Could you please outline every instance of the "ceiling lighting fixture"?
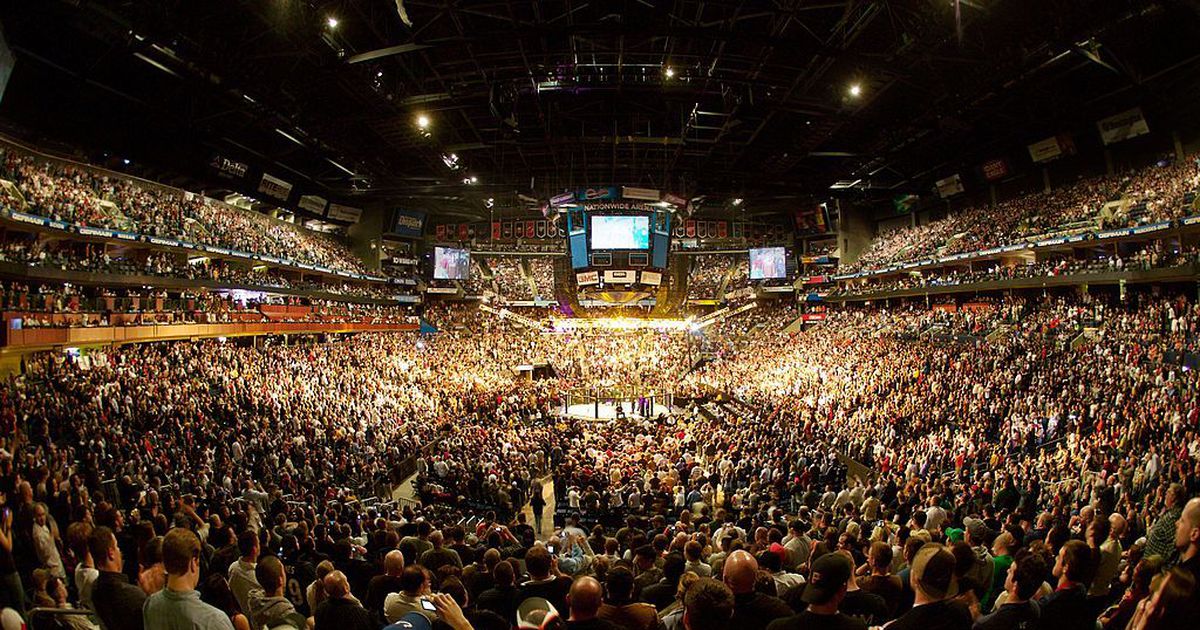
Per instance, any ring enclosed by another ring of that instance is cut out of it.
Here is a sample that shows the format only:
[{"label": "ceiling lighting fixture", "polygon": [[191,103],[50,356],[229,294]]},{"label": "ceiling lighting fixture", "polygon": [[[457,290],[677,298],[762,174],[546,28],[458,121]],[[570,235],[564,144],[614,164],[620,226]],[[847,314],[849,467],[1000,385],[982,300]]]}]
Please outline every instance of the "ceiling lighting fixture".
[{"label": "ceiling lighting fixture", "polygon": [[675,77],[675,71],[671,66],[667,66],[664,71],[665,76],[669,79]]},{"label": "ceiling lighting fixture", "polygon": [[430,124],[430,120],[427,115],[423,114],[419,114],[416,120],[417,127],[422,130],[424,130],[428,128]]},{"label": "ceiling lighting fixture", "polygon": [[740,206],[744,202],[744,198],[734,198],[732,201],[732,205],[736,207],[736,206]]},{"label": "ceiling lighting fixture", "polygon": [[334,29],[338,26],[339,22],[337,18],[332,16],[329,16],[326,23],[330,29]]},{"label": "ceiling lighting fixture", "polygon": [[855,83],[850,86],[848,91],[850,96],[854,98],[861,96],[862,92],[862,87],[860,83]]}]

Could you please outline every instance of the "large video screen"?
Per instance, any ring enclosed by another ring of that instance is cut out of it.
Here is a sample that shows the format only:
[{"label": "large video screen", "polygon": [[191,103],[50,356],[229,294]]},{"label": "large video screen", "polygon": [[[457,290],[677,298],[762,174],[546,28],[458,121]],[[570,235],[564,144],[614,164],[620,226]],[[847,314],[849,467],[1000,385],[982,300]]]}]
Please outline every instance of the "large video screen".
[{"label": "large video screen", "polygon": [[443,247],[434,247],[434,279],[447,280],[468,280],[470,269],[470,254],[469,250]]},{"label": "large video screen", "polygon": [[784,247],[768,247],[768,248],[749,249],[750,271],[750,280],[786,278],[786,255]]},{"label": "large video screen", "polygon": [[628,250],[649,249],[650,244],[649,235],[649,216],[630,216],[592,215],[590,219],[590,232],[591,250]]}]

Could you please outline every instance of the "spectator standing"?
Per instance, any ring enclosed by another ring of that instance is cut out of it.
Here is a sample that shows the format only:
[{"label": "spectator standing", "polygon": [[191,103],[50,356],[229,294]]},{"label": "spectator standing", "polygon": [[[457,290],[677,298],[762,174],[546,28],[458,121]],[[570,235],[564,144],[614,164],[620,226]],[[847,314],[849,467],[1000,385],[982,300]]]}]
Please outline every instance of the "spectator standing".
[{"label": "spectator standing", "polygon": [[188,529],[174,528],[167,533],[163,543],[163,560],[167,575],[167,587],[148,597],[143,606],[144,627],[148,630],[176,630],[186,628],[201,630],[233,630],[234,626],[224,612],[200,600],[200,595],[196,588],[199,580],[201,543],[195,533]]}]

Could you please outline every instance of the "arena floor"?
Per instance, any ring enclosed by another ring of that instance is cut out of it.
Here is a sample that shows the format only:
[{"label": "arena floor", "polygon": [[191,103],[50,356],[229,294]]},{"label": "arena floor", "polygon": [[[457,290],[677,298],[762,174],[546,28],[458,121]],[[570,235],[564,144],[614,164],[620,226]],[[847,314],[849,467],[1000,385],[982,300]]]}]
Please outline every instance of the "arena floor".
[{"label": "arena floor", "polygon": [[[611,403],[600,404],[598,408],[593,404],[589,403],[573,404],[567,408],[567,415],[574,418],[591,419],[612,419],[617,417],[616,406]],[[672,409],[667,405],[654,404],[651,416],[669,413]],[[629,405],[624,405],[627,417],[643,417],[631,412]]]}]

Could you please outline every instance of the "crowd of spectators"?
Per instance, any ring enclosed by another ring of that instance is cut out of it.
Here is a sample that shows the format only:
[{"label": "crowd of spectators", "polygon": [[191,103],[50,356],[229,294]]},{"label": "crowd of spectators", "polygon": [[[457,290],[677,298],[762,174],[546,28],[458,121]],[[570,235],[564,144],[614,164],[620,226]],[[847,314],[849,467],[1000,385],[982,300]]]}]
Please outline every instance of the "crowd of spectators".
[{"label": "crowd of spectators", "polygon": [[110,275],[147,275],[160,277],[210,281],[216,286],[255,287],[265,289],[291,289],[324,292],[339,295],[388,300],[403,291],[394,286],[371,283],[299,278],[297,273],[286,273],[276,268],[258,267],[207,258],[190,264],[183,255],[151,251],[138,251],[111,252],[101,245],[67,243],[36,243],[22,239],[5,239],[0,247],[0,262],[12,262],[33,266]]},{"label": "crowd of spectators", "polygon": [[553,300],[555,297],[555,284],[554,259],[550,258],[539,257],[527,259],[529,267],[530,274],[535,286],[537,297],[543,300]]},{"label": "crowd of spectators", "polygon": [[[1084,178],[1046,192],[1029,193],[992,206],[987,204],[972,206],[926,224],[896,229],[879,235],[863,251],[853,264],[843,265],[842,269],[850,272],[943,255],[978,251],[1028,240],[1040,235],[1061,233],[1065,230],[1087,230],[1132,226],[1180,218],[1189,214],[1190,197],[1200,184],[1200,163],[1195,158],[1178,162],[1165,162],[1126,174]],[[1122,201],[1117,212],[1103,211],[1106,203]]]},{"label": "crowd of spectators", "polygon": [[[960,311],[912,307],[846,309],[794,335],[779,332],[794,310],[755,308],[701,334],[730,337],[708,361],[694,363],[692,332],[542,332],[456,305],[428,311],[442,334],[365,334],[332,343],[247,346],[214,342],[148,344],[101,350],[77,359],[56,352],[29,357],[24,374],[0,386],[0,461],[6,517],[0,538],[0,605],[22,611],[26,599],[47,607],[75,605],[95,611],[107,627],[381,628],[387,622],[467,628],[560,627],[653,629],[934,627],[941,628],[1174,628],[1193,618],[1200,561],[1200,497],[1200,448],[1200,381],[1196,369],[1200,304],[1163,291],[1132,292],[1124,299],[1081,296],[1011,300]],[[694,401],[657,417],[596,422],[556,416],[561,391],[609,386],[668,387]],[[421,504],[369,498],[393,468],[416,457]],[[1003,323],[1010,326],[982,352],[979,339],[934,341],[915,333],[934,325],[973,334]],[[545,379],[517,379],[511,367],[544,358],[559,372]],[[544,528],[544,506],[551,491],[566,519]],[[533,524],[519,511],[532,497]]]},{"label": "crowd of spectators", "polygon": [[983,269],[967,270],[950,268],[928,272],[904,274],[891,277],[874,277],[841,283],[826,294],[831,297],[860,295],[925,288],[948,287],[969,284],[1025,278],[1045,278],[1177,267],[1197,263],[1199,253],[1195,246],[1174,247],[1166,245],[1161,241],[1154,242],[1126,253],[1102,254],[1086,259],[1059,258],[1021,264],[1008,265],[998,264]]},{"label": "crowd of spectators", "polygon": [[716,294],[724,282],[731,268],[738,263],[736,256],[727,254],[689,256],[686,260],[690,260],[691,266],[688,279],[688,292],[687,296],[689,300],[704,300],[718,298]]},{"label": "crowd of spectators", "polygon": [[19,196],[6,189],[0,191],[0,202],[7,208],[79,225],[114,229],[271,256],[294,262],[324,266],[343,271],[366,273],[364,265],[347,247],[327,236],[262,214],[182,191],[124,177],[84,165],[45,159],[12,146],[0,147],[0,178],[12,181]]},{"label": "crowd of spectators", "polygon": [[495,290],[502,300],[521,301],[528,301],[533,299],[533,290],[526,275],[520,258],[508,257],[490,258],[488,263],[491,268]]}]

